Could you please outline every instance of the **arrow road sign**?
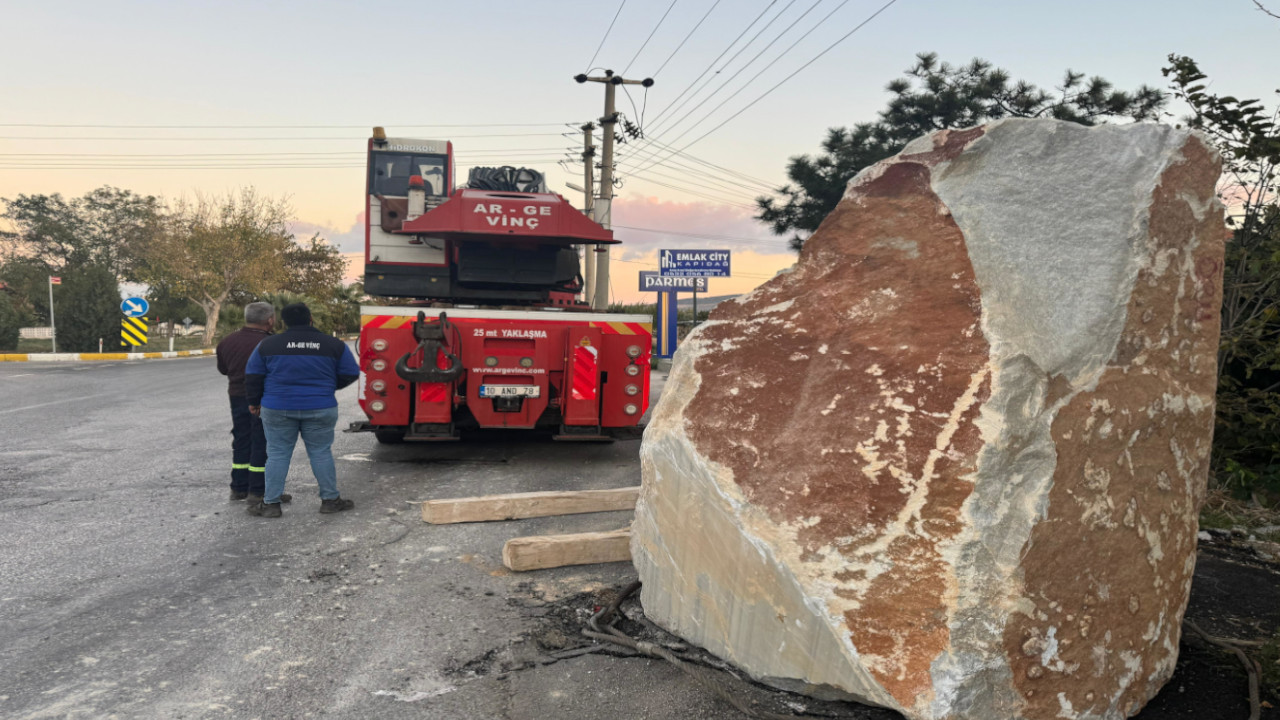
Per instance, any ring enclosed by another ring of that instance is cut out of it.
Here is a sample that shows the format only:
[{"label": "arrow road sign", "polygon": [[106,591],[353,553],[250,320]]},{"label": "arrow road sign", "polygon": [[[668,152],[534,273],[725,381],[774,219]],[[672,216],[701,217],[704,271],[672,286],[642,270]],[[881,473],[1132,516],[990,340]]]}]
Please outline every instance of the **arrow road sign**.
[{"label": "arrow road sign", "polygon": [[138,297],[131,297],[122,301],[121,306],[121,310],[126,317],[141,317],[146,315],[149,309],[149,303],[144,298]]},{"label": "arrow road sign", "polygon": [[703,250],[661,249],[660,254],[660,274],[664,276],[705,276],[726,277],[730,276],[730,252],[722,250]]},{"label": "arrow road sign", "polygon": [[697,277],[665,276],[653,271],[639,271],[639,290],[643,292],[658,291],[708,292],[708,279],[702,276]]}]

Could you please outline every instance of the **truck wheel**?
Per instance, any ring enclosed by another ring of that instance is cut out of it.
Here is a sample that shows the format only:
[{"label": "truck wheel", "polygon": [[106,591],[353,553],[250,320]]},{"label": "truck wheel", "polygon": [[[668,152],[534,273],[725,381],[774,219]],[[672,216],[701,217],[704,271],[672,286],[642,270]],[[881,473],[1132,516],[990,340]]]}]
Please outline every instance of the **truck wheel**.
[{"label": "truck wheel", "polygon": [[400,444],[404,442],[405,430],[376,430],[375,437],[380,444]]}]

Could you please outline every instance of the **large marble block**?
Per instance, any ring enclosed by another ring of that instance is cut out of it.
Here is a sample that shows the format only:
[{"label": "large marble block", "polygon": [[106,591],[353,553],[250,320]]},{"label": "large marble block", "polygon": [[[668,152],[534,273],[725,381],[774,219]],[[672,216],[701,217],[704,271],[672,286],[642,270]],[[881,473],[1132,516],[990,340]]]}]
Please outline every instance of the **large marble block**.
[{"label": "large marble block", "polygon": [[1137,712],[1172,674],[1194,565],[1198,514],[1206,483],[1212,436],[1224,233],[1222,209],[1214,194],[1221,161],[1201,135],[1157,124],[1087,127],[1058,121],[1013,119],[925,137],[852,179],[843,200],[806,244],[796,266],[743,298],[720,305],[680,349],[642,444],[643,485],[631,542],[646,612],[654,621],[770,683],[824,697],[844,697],[896,709],[910,718],[1120,718]]}]

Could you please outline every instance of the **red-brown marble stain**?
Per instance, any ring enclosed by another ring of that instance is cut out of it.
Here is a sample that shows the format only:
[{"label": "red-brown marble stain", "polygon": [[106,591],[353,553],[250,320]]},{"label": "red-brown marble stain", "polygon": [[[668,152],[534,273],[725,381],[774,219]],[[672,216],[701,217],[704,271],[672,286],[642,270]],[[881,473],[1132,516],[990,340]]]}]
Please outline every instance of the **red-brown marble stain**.
[{"label": "red-brown marble stain", "polygon": [[[1207,211],[1198,219],[1186,196],[1195,188],[1212,188],[1219,172],[1218,161],[1194,138],[1182,150],[1183,160],[1165,169],[1151,205],[1149,252],[1164,257],[1139,273],[1118,348],[1095,390],[1078,394],[1058,413],[1051,430],[1059,453],[1046,516],[1034,529],[1022,557],[1026,598],[1035,605],[1032,615],[1016,614],[1005,628],[1004,643],[1017,689],[1028,702],[1027,718],[1054,718],[1066,702],[1077,714],[1114,704],[1131,715],[1157,691],[1172,670],[1194,564],[1197,515],[1207,476],[1212,429],[1223,249],[1220,213]],[[1086,570],[1077,562],[1059,562],[1059,558],[1089,558]],[[1211,198],[1202,194],[1191,201],[1207,208]],[[1193,234],[1200,244],[1188,252]]]},{"label": "red-brown marble stain", "polygon": [[[974,421],[990,389],[984,374],[989,350],[980,328],[981,302],[962,234],[929,185],[930,164],[901,161],[852,191],[808,241],[790,276],[775,278],[743,302],[721,304],[700,336],[707,348],[696,363],[702,386],[686,414],[688,433],[704,456],[731,469],[740,491],[775,523],[795,529],[804,561],[816,563],[834,558],[848,569],[835,574],[836,595],[860,607],[845,614],[852,642],[878,681],[904,705],[931,691],[929,664],[949,643],[945,597],[950,581],[938,547],[960,531],[960,509],[969,494],[980,440]],[[895,533],[882,554],[867,547],[889,531]],[[953,154],[982,132],[977,131],[944,148]],[[899,515],[915,497],[918,509],[901,525]],[[869,580],[868,563],[877,558],[883,563]],[[932,477],[921,478],[928,464]]]}]

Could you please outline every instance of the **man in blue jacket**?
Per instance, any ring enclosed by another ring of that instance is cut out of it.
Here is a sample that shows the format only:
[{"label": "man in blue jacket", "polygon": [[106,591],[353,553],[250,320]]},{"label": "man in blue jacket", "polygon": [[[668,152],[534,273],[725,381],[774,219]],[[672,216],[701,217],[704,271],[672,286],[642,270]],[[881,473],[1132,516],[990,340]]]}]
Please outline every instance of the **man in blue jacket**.
[{"label": "man in blue jacket", "polygon": [[335,392],[358,380],[359,366],[344,342],[325,334],[311,326],[311,312],[305,304],[297,303],[282,308],[281,315],[287,330],[262,341],[250,356],[245,373],[246,394],[251,412],[260,416],[267,442],[264,498],[247,508],[248,514],[269,518],[281,517],[281,498],[297,438],[302,437],[319,489],[321,514],[353,509],[353,501],[341,498],[337,488],[336,469],[331,449],[338,412]]}]

